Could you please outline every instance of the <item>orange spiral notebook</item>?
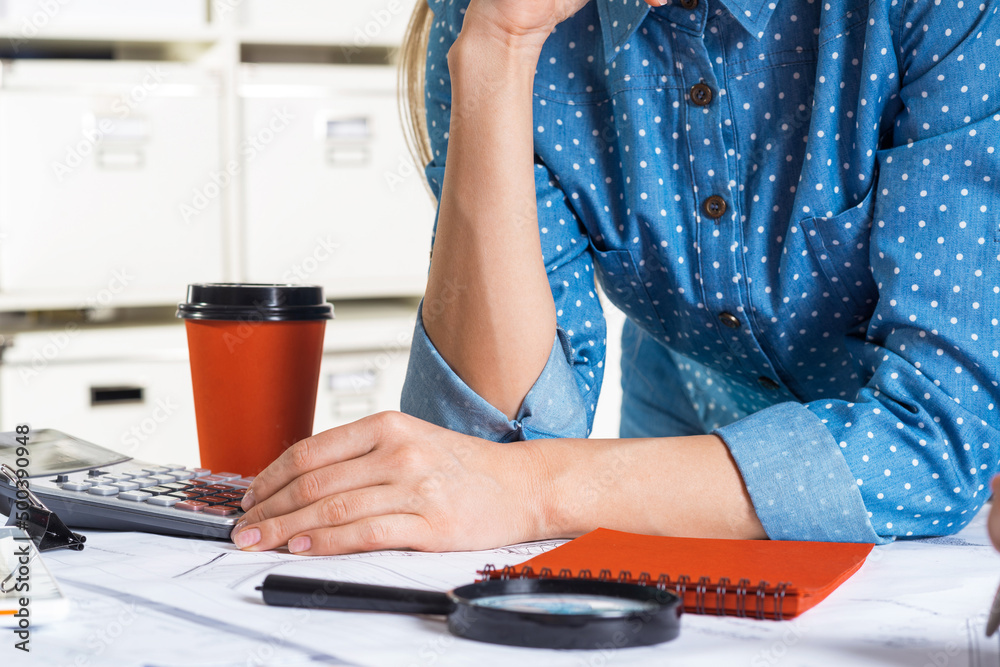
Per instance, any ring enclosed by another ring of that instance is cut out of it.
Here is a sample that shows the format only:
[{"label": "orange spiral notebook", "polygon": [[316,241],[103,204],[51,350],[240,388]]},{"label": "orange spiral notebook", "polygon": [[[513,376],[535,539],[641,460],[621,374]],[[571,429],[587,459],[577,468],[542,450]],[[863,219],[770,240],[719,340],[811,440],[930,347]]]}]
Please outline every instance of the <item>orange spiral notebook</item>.
[{"label": "orange spiral notebook", "polygon": [[505,567],[501,571],[489,566],[479,573],[483,579],[530,577],[576,577],[605,579],[664,586],[677,592],[684,602],[684,611],[691,613],[728,615],[781,620],[795,617],[819,603],[860,568],[874,545],[868,544],[795,541],[705,539],[638,535],[605,529],[598,529],[525,562],[519,567]]}]

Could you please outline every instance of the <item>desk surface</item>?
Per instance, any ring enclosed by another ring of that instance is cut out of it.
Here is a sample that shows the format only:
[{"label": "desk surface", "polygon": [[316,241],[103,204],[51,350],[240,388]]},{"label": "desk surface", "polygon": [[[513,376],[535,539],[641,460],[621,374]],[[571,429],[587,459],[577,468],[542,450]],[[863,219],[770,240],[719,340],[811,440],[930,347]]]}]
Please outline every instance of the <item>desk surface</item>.
[{"label": "desk surface", "polygon": [[955,537],[896,543],[876,548],[860,571],[817,607],[793,621],[780,622],[685,615],[680,639],[656,647],[586,652],[551,651],[494,646],[451,637],[439,618],[275,608],[264,606],[255,588],[269,572],[444,590],[474,580],[475,570],[490,562],[498,566],[518,563],[560,542],[535,543],[491,551],[444,554],[389,552],[325,558],[303,558],[281,553],[245,554],[228,544],[131,533],[90,533],[84,552],[47,552],[45,560],[71,601],[70,617],[54,625],[32,628],[30,656],[16,651],[6,631],[0,650],[0,663],[20,665],[236,667],[258,665],[402,665],[407,666],[490,665],[601,667],[605,665],[748,665],[755,667],[810,665],[868,665],[956,667],[992,667],[1000,664],[998,643],[983,636],[986,614],[1000,575],[1000,557],[987,543],[984,512]]}]

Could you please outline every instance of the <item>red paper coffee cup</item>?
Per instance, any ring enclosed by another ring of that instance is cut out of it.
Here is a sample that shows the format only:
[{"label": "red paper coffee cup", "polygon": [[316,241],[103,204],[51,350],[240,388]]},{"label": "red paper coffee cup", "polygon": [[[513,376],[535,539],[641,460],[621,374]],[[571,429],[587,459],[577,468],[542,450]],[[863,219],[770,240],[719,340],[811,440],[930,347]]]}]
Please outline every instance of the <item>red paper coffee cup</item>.
[{"label": "red paper coffee cup", "polygon": [[312,434],[326,320],[333,317],[333,308],[325,300],[320,286],[236,284],[194,284],[188,286],[187,301],[178,305],[177,316],[185,319],[190,357],[201,465],[217,472],[227,471],[247,476],[257,475],[292,444]]}]

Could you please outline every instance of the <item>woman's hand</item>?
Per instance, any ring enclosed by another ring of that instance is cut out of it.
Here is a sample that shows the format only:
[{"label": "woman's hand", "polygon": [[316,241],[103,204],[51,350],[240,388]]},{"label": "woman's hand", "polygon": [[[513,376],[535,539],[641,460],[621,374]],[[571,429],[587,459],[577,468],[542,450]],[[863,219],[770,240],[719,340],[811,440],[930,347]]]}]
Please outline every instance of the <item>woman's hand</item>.
[{"label": "woman's hand", "polygon": [[294,554],[327,555],[395,548],[410,548],[422,551],[476,550],[546,537],[544,466],[531,442],[496,443],[452,432],[400,413],[386,412],[315,435],[292,446],[254,480],[242,506],[249,511],[233,531],[233,541],[242,549],[257,551],[287,546]]},{"label": "woman's hand", "polygon": [[571,16],[586,4],[589,0],[472,0],[467,8],[465,20],[467,26],[471,20],[476,25],[486,24],[499,29],[505,34],[515,37],[532,36],[539,36],[544,40],[555,26]]},{"label": "woman's hand", "polygon": [[[485,19],[509,34],[515,36],[538,34],[547,36],[555,26],[570,17],[585,5],[590,0],[472,0],[467,10],[466,21],[472,16],[476,20]],[[665,4],[666,0],[644,0],[649,6],[656,7]]]}]

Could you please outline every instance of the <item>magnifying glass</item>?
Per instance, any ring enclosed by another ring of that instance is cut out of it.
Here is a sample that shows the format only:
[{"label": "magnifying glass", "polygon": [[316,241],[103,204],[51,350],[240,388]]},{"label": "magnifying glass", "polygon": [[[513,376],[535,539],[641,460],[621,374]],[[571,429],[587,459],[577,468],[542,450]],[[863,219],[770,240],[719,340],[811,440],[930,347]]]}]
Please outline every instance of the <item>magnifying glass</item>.
[{"label": "magnifying glass", "polygon": [[484,642],[527,647],[567,649],[598,649],[653,645],[673,639],[679,635],[682,609],[679,598],[669,590],[655,586],[576,578],[556,578],[491,580],[462,586],[447,593],[276,575],[268,575],[260,588],[265,604],[353,611],[380,611],[411,614],[431,614],[447,616],[449,630],[453,635]]}]

